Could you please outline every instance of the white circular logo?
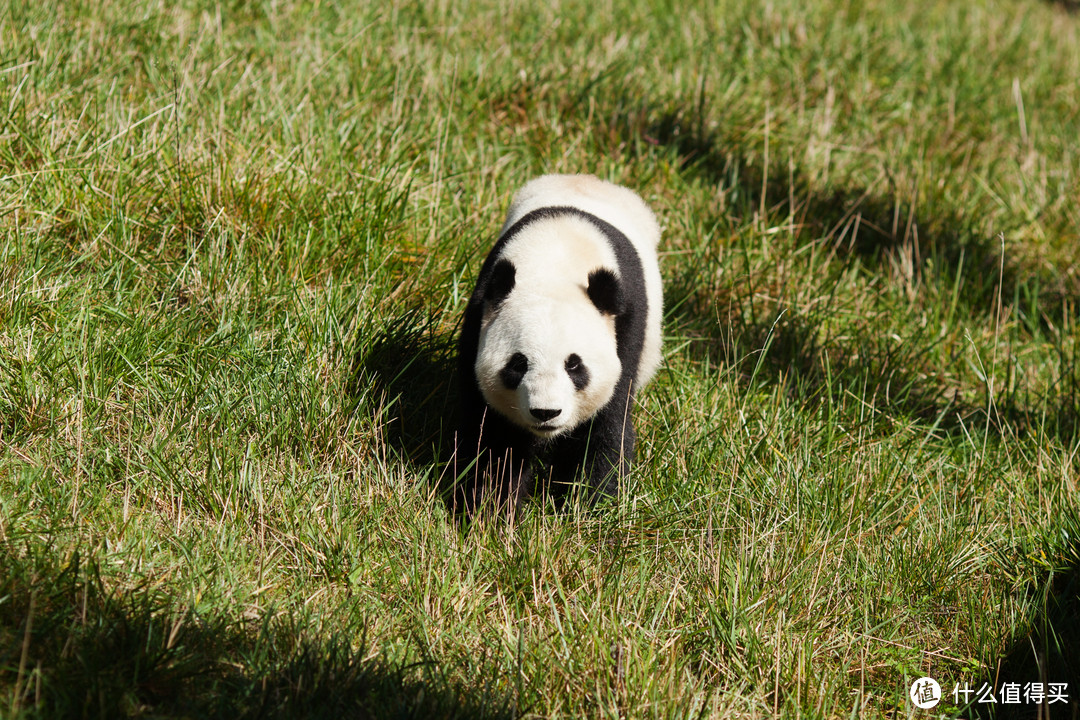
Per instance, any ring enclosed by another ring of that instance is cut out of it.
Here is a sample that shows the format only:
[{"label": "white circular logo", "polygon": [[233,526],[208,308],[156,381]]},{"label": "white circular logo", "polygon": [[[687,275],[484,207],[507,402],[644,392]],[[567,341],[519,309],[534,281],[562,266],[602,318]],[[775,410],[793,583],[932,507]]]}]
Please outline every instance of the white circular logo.
[{"label": "white circular logo", "polygon": [[937,681],[929,677],[922,677],[915,681],[910,688],[909,695],[912,702],[915,706],[921,709],[929,709],[935,707],[941,701],[941,688]]}]

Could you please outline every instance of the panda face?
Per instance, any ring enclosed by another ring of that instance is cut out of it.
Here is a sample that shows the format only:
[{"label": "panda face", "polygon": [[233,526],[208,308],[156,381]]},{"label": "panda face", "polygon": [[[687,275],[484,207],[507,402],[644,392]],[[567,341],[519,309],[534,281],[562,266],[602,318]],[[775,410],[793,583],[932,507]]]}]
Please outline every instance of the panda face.
[{"label": "panda face", "polygon": [[581,287],[575,287],[564,293],[541,295],[515,291],[510,298],[485,313],[475,366],[477,380],[486,402],[504,417],[542,438],[552,438],[571,430],[589,419],[610,400],[621,372],[621,365],[617,356],[613,316],[600,312]]}]

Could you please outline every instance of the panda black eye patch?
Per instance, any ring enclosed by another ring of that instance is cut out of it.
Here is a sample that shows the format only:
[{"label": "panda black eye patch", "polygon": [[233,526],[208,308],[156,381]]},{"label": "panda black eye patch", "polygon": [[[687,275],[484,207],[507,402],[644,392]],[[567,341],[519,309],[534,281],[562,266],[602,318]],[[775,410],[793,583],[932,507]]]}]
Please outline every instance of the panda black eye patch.
[{"label": "panda black eye patch", "polygon": [[564,366],[566,371],[576,389],[579,391],[583,390],[588,384],[590,378],[588,369],[584,364],[581,358],[576,354],[572,354],[567,357]]},{"label": "panda black eye patch", "polygon": [[525,355],[521,353],[516,353],[510,357],[507,363],[499,373],[500,380],[507,389],[514,390],[519,386],[528,369],[528,361]]}]

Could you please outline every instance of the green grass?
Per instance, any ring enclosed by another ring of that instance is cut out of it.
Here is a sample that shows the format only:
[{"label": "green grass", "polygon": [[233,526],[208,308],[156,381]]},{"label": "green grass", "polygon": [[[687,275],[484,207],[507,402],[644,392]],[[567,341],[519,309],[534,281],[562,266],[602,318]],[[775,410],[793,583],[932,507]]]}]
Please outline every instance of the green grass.
[{"label": "green grass", "polygon": [[[948,698],[934,713],[965,714],[950,699],[953,684],[1040,680],[1070,683],[1071,705],[1050,708],[1070,718],[1080,701],[1080,373],[1080,151],[1080,18],[1065,4],[987,0],[965,3],[814,2],[390,3],[34,3],[15,0],[0,7],[0,717],[615,717],[924,716],[906,698],[915,677],[937,677]],[[560,514],[537,502],[519,520],[458,527],[437,496],[454,417],[453,352],[460,314],[513,191],[533,175],[554,171],[595,173],[640,191],[664,224],[666,366],[638,401],[639,460],[617,503]]]}]

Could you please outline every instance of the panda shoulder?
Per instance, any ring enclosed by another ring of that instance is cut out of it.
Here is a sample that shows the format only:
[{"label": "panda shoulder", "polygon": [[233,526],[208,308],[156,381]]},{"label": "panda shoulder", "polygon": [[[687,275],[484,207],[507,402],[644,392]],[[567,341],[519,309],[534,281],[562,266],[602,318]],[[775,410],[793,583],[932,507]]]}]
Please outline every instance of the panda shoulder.
[{"label": "panda shoulder", "polygon": [[544,207],[561,206],[570,206],[594,215],[616,227],[629,237],[639,252],[656,250],[661,232],[655,216],[643,199],[630,189],[602,180],[592,175],[583,174],[571,175],[550,174],[533,179],[519,190],[511,204],[501,235],[527,213]]}]

